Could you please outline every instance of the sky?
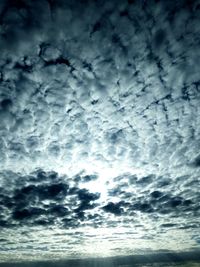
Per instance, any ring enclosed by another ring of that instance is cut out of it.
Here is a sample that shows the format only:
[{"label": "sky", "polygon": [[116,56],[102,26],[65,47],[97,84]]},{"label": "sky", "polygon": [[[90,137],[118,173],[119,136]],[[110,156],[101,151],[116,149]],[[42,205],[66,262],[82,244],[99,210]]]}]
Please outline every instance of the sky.
[{"label": "sky", "polygon": [[167,0],[119,0],[115,1],[93,0],[0,0],[0,262],[52,260],[123,256],[149,253],[198,251],[200,247],[200,122],[199,118],[200,110],[200,1],[182,0],[177,1]]}]

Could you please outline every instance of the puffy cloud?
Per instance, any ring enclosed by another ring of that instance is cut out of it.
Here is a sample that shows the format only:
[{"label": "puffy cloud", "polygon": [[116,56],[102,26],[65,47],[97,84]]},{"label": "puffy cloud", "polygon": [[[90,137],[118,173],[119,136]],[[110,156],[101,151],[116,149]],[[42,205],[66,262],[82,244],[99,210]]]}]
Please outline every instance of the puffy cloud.
[{"label": "puffy cloud", "polygon": [[104,211],[112,213],[116,215],[121,215],[123,211],[123,209],[119,206],[121,206],[120,204],[122,203],[118,202],[120,203],[117,203],[110,202],[105,206],[103,208]]},{"label": "puffy cloud", "polygon": [[[200,244],[191,238],[198,230],[199,202],[199,149],[200,123],[197,115],[200,111],[199,100],[200,85],[199,80],[199,1],[116,1],[52,1],[14,1],[10,0],[0,2],[0,47],[1,53],[0,70],[0,224],[4,229],[2,240],[8,235],[16,240],[24,227],[27,237],[31,231],[41,233],[45,229],[45,238],[51,235],[50,248],[53,243],[53,230],[78,229],[77,239],[70,236],[68,249],[70,255],[75,255],[80,248],[77,240],[82,238],[83,248],[87,248],[86,241],[93,240],[88,245],[88,254],[95,240],[85,237],[88,230],[93,237],[92,231],[97,228],[108,228],[118,240],[114,246],[108,233],[107,251],[101,252],[111,254],[123,247],[125,254],[130,253],[129,247],[134,247],[133,243],[126,242],[128,229],[138,229],[138,236],[132,232],[140,249],[155,248],[157,244],[173,246],[180,239],[182,244],[175,249],[195,248]],[[11,246],[8,240],[7,247],[18,253],[19,247]],[[123,228],[123,239],[117,232],[117,227]],[[32,241],[34,252],[40,242]],[[83,234],[82,227],[90,227]],[[96,239],[102,238],[100,229]],[[173,244],[164,242],[167,237]],[[145,236],[147,227],[150,235]],[[177,231],[177,239],[172,231]],[[65,240],[63,236],[58,245]],[[79,255],[85,255],[83,249]],[[51,227],[52,233],[48,232]]]},{"label": "puffy cloud", "polygon": [[[161,186],[159,190],[155,190],[157,179],[163,179],[154,175],[139,177],[135,175],[125,174],[114,178],[106,199],[101,200],[101,190],[96,189],[93,193],[87,189],[87,185],[91,182],[96,182],[98,178],[94,175],[79,174],[74,177],[62,176],[55,172],[47,172],[40,169],[25,176],[10,172],[0,174],[5,178],[1,180],[0,195],[0,204],[1,210],[0,225],[3,230],[2,240],[6,239],[6,232],[12,232],[16,230],[20,234],[22,230],[28,238],[18,238],[24,242],[33,245],[33,251],[37,251],[43,242],[40,238],[36,241],[29,239],[32,232],[40,234],[45,231],[43,234],[46,239],[51,238],[47,241],[48,246],[52,247],[51,237],[53,238],[55,232],[61,233],[61,238],[58,244],[64,242],[66,233],[71,241],[71,235],[75,230],[80,231],[75,237],[74,245],[75,249],[79,249],[79,242],[82,237],[86,240],[93,240],[94,243],[102,239],[101,231],[108,229],[107,241],[112,244],[112,235],[116,240],[116,244],[122,240],[126,239],[127,234],[133,236],[133,240],[138,239],[143,241],[150,240],[152,245],[156,241],[154,235],[161,235],[165,237],[169,231],[176,229],[177,232],[186,229],[194,233],[198,230],[199,202],[199,193],[186,190],[188,184],[184,185],[179,193],[177,189],[173,191],[169,182]],[[7,236],[8,241],[5,246],[10,247],[10,240]],[[176,238],[169,236],[173,242],[177,242]],[[150,231],[146,237],[146,229]],[[93,229],[96,229],[96,233],[92,234]],[[135,233],[133,229],[138,229]]]},{"label": "puffy cloud", "polygon": [[13,227],[20,224],[27,225],[50,225],[58,223],[63,227],[63,221],[66,228],[66,220],[70,219],[72,227],[76,226],[75,220],[81,219],[84,215],[84,211],[96,208],[95,201],[99,199],[100,194],[91,193],[86,189],[81,189],[77,187],[70,187],[65,179],[67,177],[59,177],[57,173],[53,172],[47,173],[39,169],[37,172],[29,174],[31,176],[19,177],[26,183],[19,185],[16,180],[12,185],[12,189],[8,189],[5,193],[2,186],[1,191],[0,198],[2,211],[1,218],[1,225],[7,227]]}]

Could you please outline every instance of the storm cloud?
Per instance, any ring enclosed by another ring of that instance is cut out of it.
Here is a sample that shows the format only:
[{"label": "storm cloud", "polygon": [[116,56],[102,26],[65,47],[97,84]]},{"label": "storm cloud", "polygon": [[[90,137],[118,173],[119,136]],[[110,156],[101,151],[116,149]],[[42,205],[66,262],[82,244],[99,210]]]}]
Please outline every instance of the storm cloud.
[{"label": "storm cloud", "polygon": [[[17,0],[5,0],[0,2],[0,181],[0,261],[53,258],[125,255],[135,253],[160,249],[184,251],[199,248],[200,184],[199,170],[200,166],[200,77],[200,38],[199,20],[200,16],[200,1],[177,1],[107,1]],[[101,246],[102,250],[94,249]]]}]

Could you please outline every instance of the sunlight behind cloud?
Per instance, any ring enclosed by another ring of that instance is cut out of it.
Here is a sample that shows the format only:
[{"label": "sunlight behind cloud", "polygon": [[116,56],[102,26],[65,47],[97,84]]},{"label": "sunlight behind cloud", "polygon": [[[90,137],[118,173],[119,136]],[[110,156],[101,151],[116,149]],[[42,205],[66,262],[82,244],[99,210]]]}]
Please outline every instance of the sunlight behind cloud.
[{"label": "sunlight behind cloud", "polygon": [[[136,175],[139,177],[145,176],[145,171],[141,169],[137,168],[132,168],[125,163],[124,161],[120,162],[117,161],[112,163],[108,163],[100,161],[95,160],[91,158],[89,161],[85,161],[79,158],[70,165],[70,167],[66,167],[64,162],[59,162],[57,172],[64,175],[68,174],[72,175],[76,175],[79,173],[82,175],[90,175],[92,174],[97,176],[97,178],[93,180],[85,182],[80,183],[80,188],[86,188],[92,192],[97,192],[101,194],[100,199],[101,202],[107,202],[107,197],[108,190],[113,188],[114,183],[113,182],[113,178],[123,175],[129,174]],[[117,201],[120,199],[116,196],[115,199]]]}]

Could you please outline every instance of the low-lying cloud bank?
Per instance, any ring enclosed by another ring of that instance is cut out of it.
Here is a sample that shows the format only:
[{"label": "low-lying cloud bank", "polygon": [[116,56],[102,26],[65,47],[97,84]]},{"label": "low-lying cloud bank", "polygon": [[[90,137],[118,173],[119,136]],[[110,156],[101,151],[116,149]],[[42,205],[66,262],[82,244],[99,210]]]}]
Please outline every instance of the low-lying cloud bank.
[{"label": "low-lying cloud bank", "polygon": [[[175,264],[179,263],[188,264],[198,264],[200,261],[200,253],[196,252],[173,253],[171,252],[159,253],[155,254],[139,255],[122,257],[96,258],[77,260],[71,260],[56,262],[44,262],[46,261],[40,262],[29,262],[15,263],[15,267],[34,267],[40,264],[45,267],[46,266],[64,267],[65,266],[83,266],[94,267],[92,266],[98,267],[102,266],[103,267],[111,267],[128,266],[133,267],[138,264],[142,264],[147,263],[147,264],[156,263],[160,263]],[[0,266],[4,267],[8,267],[13,266],[13,263],[7,263],[1,264],[0,262]]]}]

